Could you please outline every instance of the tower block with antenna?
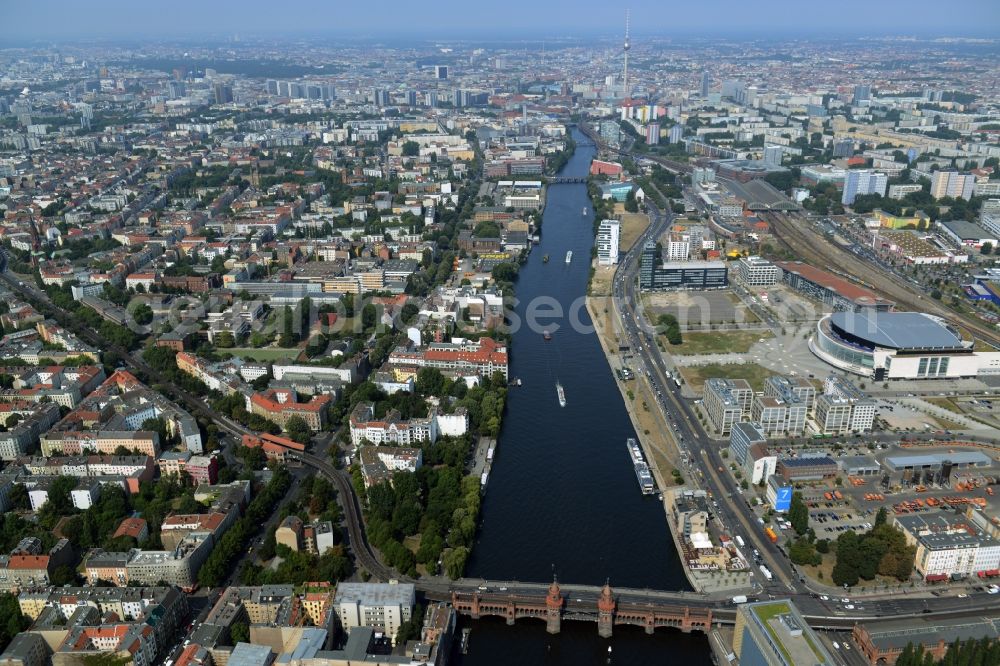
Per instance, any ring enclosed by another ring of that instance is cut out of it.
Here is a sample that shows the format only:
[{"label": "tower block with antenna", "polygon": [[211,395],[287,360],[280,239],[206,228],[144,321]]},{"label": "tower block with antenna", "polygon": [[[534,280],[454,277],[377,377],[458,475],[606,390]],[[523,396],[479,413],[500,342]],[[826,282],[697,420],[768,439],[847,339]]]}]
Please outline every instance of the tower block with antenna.
[{"label": "tower block with antenna", "polygon": [[624,58],[624,70],[623,74],[624,96],[626,98],[630,96],[628,67],[628,60],[630,48],[629,32],[630,22],[630,10],[626,8],[626,28],[623,48]]}]

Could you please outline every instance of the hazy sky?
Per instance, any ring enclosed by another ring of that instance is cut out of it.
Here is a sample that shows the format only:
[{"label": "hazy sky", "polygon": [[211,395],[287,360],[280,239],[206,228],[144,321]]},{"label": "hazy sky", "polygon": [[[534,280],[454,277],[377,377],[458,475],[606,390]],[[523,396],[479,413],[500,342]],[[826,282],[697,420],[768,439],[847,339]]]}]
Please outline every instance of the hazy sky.
[{"label": "hazy sky", "polygon": [[371,37],[409,34],[415,37],[493,36],[506,39],[520,35],[560,37],[601,34],[611,35],[623,33],[625,7],[631,8],[634,34],[717,34],[753,36],[767,34],[873,33],[970,35],[1000,37],[1000,0],[580,0],[350,0],[0,0],[0,10],[5,28],[0,47],[8,40],[63,38],[167,36],[176,37],[210,34],[234,35],[316,33]]}]

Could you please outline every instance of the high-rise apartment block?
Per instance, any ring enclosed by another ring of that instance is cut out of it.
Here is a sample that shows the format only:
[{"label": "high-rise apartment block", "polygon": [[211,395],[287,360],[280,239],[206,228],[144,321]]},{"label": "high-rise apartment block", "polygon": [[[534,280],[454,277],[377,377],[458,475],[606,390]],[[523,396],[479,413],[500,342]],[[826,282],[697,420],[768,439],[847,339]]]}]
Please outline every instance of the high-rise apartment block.
[{"label": "high-rise apartment block", "polygon": [[950,197],[968,200],[972,198],[976,179],[973,174],[963,174],[956,171],[937,171],[932,175],[930,194],[936,198]]},{"label": "high-rise apartment block", "polygon": [[849,170],[846,176],[842,199],[842,205],[853,205],[857,196],[873,194],[885,195],[888,182],[886,174],[868,170]]},{"label": "high-rise apartment block", "polygon": [[607,219],[602,221],[599,226],[596,239],[598,264],[607,266],[617,264],[619,255],[620,225],[619,220]]}]

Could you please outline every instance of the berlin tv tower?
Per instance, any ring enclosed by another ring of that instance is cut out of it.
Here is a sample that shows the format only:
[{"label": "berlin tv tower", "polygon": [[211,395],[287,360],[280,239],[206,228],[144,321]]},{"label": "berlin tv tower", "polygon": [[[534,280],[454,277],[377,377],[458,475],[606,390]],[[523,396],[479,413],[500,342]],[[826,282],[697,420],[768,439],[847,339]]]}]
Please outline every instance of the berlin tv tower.
[{"label": "berlin tv tower", "polygon": [[630,10],[626,8],[626,25],[625,38],[623,47],[624,59],[624,71],[623,75],[624,83],[624,97],[630,97],[628,71],[628,57],[630,48],[629,35],[629,28]]}]

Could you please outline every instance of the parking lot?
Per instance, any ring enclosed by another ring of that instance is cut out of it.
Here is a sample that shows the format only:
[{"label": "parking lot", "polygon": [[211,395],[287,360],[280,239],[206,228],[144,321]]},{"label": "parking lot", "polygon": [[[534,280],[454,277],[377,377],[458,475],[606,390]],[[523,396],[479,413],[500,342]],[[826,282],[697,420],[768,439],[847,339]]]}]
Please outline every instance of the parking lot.
[{"label": "parking lot", "polygon": [[[810,526],[815,530],[817,538],[836,539],[841,533],[851,530],[859,532],[870,530],[878,506],[864,508],[854,503],[850,497],[839,490],[825,491],[818,489],[803,490],[803,498],[809,509]],[[837,499],[834,492],[840,493],[843,498]]]}]

